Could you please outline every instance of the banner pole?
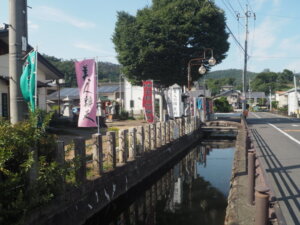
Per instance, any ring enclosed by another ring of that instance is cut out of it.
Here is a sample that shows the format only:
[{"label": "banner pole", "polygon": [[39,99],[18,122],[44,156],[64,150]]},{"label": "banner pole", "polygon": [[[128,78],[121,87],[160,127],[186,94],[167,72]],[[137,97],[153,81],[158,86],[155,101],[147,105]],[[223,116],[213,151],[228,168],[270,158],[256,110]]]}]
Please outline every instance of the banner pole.
[{"label": "banner pole", "polygon": [[94,58],[96,59],[96,72],[97,80],[96,78],[97,82],[96,91],[97,92],[96,97],[96,104],[97,110],[96,110],[97,126],[97,131],[99,135],[100,133],[100,113],[99,114],[97,117],[97,115],[98,109],[101,113],[101,107],[100,102],[98,103],[99,96],[98,89],[99,82],[98,67],[98,57]]},{"label": "banner pole", "polygon": [[35,111],[37,107],[37,90],[38,92],[37,87],[37,81],[38,69],[38,65],[37,67],[38,63],[38,46],[36,46],[36,51],[35,49],[36,53],[36,56],[35,61],[36,59],[35,68]]}]

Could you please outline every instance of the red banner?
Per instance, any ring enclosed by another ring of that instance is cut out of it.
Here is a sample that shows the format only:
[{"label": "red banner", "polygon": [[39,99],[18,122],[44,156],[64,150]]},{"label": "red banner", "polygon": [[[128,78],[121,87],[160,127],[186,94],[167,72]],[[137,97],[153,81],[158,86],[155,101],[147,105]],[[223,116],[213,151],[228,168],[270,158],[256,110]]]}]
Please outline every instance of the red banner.
[{"label": "red banner", "polygon": [[153,103],[153,81],[149,80],[145,81],[143,81],[143,101],[142,103],[145,111],[146,119],[148,123],[153,123],[154,121]]}]

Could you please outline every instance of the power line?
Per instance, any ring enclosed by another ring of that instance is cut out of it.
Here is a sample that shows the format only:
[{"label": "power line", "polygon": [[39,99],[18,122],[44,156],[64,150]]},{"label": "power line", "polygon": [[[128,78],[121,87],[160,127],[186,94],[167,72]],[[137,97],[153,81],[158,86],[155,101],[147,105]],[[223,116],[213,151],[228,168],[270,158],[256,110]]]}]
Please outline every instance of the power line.
[{"label": "power line", "polygon": [[[223,0],[222,1],[227,9],[228,9],[229,12],[230,10],[230,14],[231,12],[233,16],[236,20],[236,14],[237,10],[234,9],[230,2],[231,1],[226,1],[226,2]],[[237,20],[239,25],[242,26],[244,26],[238,21],[240,20]],[[229,8],[228,6],[229,4]]]},{"label": "power line", "polygon": [[[227,29],[233,38],[236,44],[240,47],[243,52],[245,52],[245,50],[238,40],[233,33],[227,24],[225,22],[225,25]],[[215,8],[212,3],[211,0],[208,0],[208,2],[212,8],[217,14],[219,13]]]},{"label": "power line", "polygon": [[240,2],[240,0],[238,0],[238,3],[241,8],[243,12],[245,11]]}]

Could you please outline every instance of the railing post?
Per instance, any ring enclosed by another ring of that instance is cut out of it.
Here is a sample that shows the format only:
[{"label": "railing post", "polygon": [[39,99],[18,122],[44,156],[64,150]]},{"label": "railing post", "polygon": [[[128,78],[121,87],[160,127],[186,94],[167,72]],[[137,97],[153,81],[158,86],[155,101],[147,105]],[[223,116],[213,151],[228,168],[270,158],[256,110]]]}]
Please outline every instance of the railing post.
[{"label": "railing post", "polygon": [[65,161],[65,150],[64,150],[65,148],[64,141],[59,140],[55,143],[57,143],[56,147],[57,146],[55,154],[55,161],[60,165],[64,165]]},{"label": "railing post", "polygon": [[142,154],[143,154],[145,147],[145,141],[144,128],[143,126],[139,126],[137,129],[137,154],[141,155]]},{"label": "railing post", "polygon": [[146,124],[144,128],[145,132],[145,151],[147,151],[151,150],[151,133],[150,129],[151,131],[150,126],[152,125],[147,124],[147,126]]},{"label": "railing post", "polygon": [[248,203],[251,205],[253,205],[254,200],[254,196],[255,180],[255,155],[254,151],[249,151],[248,154]]},{"label": "railing post", "polygon": [[[65,148],[64,141],[58,140],[57,142],[55,156],[55,160],[58,164],[59,166],[63,166],[65,163]],[[65,179],[66,181],[65,177],[61,177],[61,179],[60,179],[62,183],[62,188],[65,192]]]},{"label": "railing post", "polygon": [[188,134],[189,132],[189,122],[188,117],[184,117],[184,126],[185,130],[184,128],[184,134]]},{"label": "railing post", "polygon": [[102,140],[102,135],[98,133],[97,134],[93,134],[93,136],[92,136],[94,144],[93,149],[93,166],[98,175],[102,175],[103,171],[104,171],[103,166],[103,157]]},{"label": "railing post", "polygon": [[259,186],[256,188],[255,197],[255,225],[268,225],[269,207],[269,194],[267,193],[269,190],[269,189],[263,186]]},{"label": "railing post", "polygon": [[156,124],[156,141],[157,139],[156,144],[157,148],[160,148],[162,146],[161,133],[161,124],[162,123],[158,122]]},{"label": "railing post", "polygon": [[151,136],[150,134],[151,138],[151,150],[156,150],[156,124],[154,123],[150,125],[151,129],[150,127],[151,131]]},{"label": "railing post", "polygon": [[132,161],[135,160],[136,156],[136,128],[130,128],[129,131],[129,138],[128,142],[129,146],[129,150],[128,161]]},{"label": "railing post", "polygon": [[166,123],[166,144],[170,143],[170,121],[169,119]]},{"label": "railing post", "polygon": [[161,144],[163,147],[166,143],[166,122],[162,122],[161,125]]},{"label": "railing post", "polygon": [[86,158],[85,143],[85,139],[84,139],[81,137],[74,139],[75,156],[76,158],[79,157],[79,161],[80,163],[79,167],[75,172],[75,178],[77,183],[85,183],[86,179]]},{"label": "railing post", "polygon": [[119,163],[125,163],[127,160],[127,156],[125,150],[126,146],[125,143],[126,133],[125,135],[126,131],[124,130],[120,130],[119,133]]},{"label": "railing post", "polygon": [[108,152],[108,162],[111,166],[112,164],[112,168],[116,168],[116,163],[117,159],[116,154],[116,132],[110,131],[108,132],[107,133]]},{"label": "railing post", "polygon": [[183,119],[182,118],[178,118],[179,130],[179,138],[183,136],[184,134],[184,130]]}]

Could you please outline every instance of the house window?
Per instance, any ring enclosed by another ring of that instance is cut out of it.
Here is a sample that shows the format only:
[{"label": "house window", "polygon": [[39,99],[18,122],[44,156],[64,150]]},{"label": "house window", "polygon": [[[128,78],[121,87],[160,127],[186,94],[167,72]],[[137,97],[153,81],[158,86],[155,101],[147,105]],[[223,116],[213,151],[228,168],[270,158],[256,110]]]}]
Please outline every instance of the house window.
[{"label": "house window", "polygon": [[8,94],[6,93],[2,93],[1,98],[2,102],[1,100],[2,104],[2,117],[4,117],[8,118]]}]

